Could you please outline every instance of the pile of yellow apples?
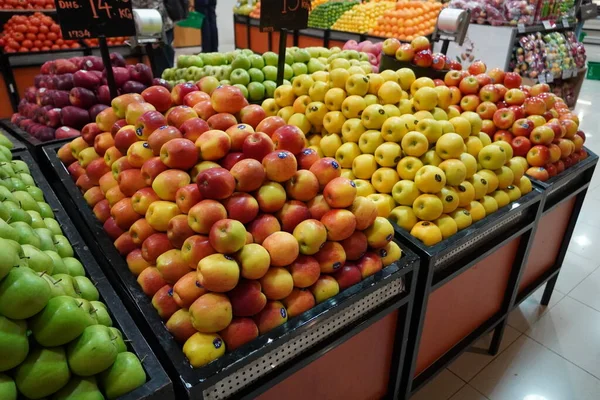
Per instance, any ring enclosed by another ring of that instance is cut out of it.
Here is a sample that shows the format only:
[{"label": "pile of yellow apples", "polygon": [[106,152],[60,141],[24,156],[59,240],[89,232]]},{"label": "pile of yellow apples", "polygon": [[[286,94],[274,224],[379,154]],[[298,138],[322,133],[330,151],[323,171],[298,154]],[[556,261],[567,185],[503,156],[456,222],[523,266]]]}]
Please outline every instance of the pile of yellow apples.
[{"label": "pile of yellow apples", "polygon": [[[529,166],[525,157],[513,157],[513,147],[506,141],[492,142],[490,136],[482,131],[482,118],[474,111],[462,111],[459,105],[464,94],[430,78],[417,78],[410,68],[366,74],[362,69],[346,64],[347,60],[340,59],[330,66],[329,72],[322,71],[296,77],[291,84],[277,87],[273,99],[266,99],[262,105],[267,114],[280,116],[289,124],[296,125],[306,134],[311,148],[323,157],[333,157],[342,168],[342,176],[353,180],[359,196],[365,196],[376,203],[379,216],[388,218],[427,245],[434,245],[532,191],[532,184],[525,174]],[[413,46],[429,46],[427,39],[420,37]]]}]

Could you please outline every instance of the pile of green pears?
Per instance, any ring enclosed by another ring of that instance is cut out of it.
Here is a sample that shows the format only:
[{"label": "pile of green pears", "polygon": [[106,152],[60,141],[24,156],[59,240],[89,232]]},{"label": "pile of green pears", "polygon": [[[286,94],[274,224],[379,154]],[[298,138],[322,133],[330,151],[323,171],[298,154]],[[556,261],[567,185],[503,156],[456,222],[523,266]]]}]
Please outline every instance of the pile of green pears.
[{"label": "pile of green pears", "polygon": [[54,217],[52,208],[45,202],[43,193],[35,184],[25,163],[20,160],[12,160],[11,143],[0,133],[0,400],[14,400],[18,398],[60,400],[89,400],[114,399],[146,383],[146,375],[138,357],[128,351],[120,331],[114,327],[106,306],[99,299],[99,293],[95,286],[86,276],[82,265],[74,256],[73,249]]}]

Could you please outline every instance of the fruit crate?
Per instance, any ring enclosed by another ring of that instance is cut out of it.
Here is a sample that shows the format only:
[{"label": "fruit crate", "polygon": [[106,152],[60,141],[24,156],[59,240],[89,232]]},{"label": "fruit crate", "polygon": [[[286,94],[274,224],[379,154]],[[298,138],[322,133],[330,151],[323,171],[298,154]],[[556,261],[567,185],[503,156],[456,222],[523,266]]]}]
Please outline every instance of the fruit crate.
[{"label": "fruit crate", "polygon": [[422,77],[428,77],[432,79],[439,79],[443,80],[448,70],[436,70],[432,68],[420,67],[408,62],[398,60],[393,57],[382,54],[381,57],[379,71],[390,70],[396,71],[402,68],[408,68],[413,70],[417,78]]},{"label": "fruit crate", "polygon": [[11,122],[10,119],[0,119],[0,129],[8,133],[14,138],[21,142],[23,147],[28,149],[37,161],[41,155],[41,146],[56,143],[62,143],[74,139],[72,138],[54,139],[54,140],[43,142],[28,133]]},{"label": "fruit crate", "polygon": [[24,150],[26,148],[24,144],[14,136],[5,129],[0,128],[0,134],[1,134],[5,137],[13,144],[13,148],[11,149],[12,153],[20,150]]},{"label": "fruit crate", "polygon": [[[420,257],[421,261],[413,311],[413,317],[404,368],[405,372],[401,393],[408,397],[432,379],[483,335],[498,326],[497,336],[490,347],[490,352],[495,352],[503,333],[504,322],[515,300],[518,284],[543,206],[543,197],[540,189],[534,188],[531,192],[472,225],[468,228],[433,246],[427,246],[395,224],[396,240],[406,245]],[[456,315],[456,320],[452,322],[444,321]],[[495,277],[485,280],[486,275]],[[467,304],[461,303],[467,298]]]},{"label": "fruit crate", "polygon": [[90,254],[90,250],[64,209],[38,166],[28,151],[23,150],[13,153],[13,159],[23,161],[28,165],[32,177],[39,188],[43,191],[46,202],[52,207],[55,217],[63,232],[71,244],[76,258],[81,261],[88,277],[95,285],[100,295],[100,299],[107,307],[113,321],[113,325],[122,332],[130,351],[138,356],[145,370],[147,377],[147,382],[142,386],[118,399],[125,400],[134,400],[138,399],[155,400],[167,400],[174,399],[173,385],[145,338],[133,321],[120,298],[101,269],[95,258]]},{"label": "fruit crate", "polygon": [[161,360],[171,374],[180,380],[174,384],[179,387],[178,398],[199,398],[209,400],[232,398],[255,398],[284,379],[396,310],[402,311],[403,320],[399,320],[395,327],[394,357],[390,368],[389,391],[396,393],[398,389],[416,283],[419,259],[410,249],[402,245],[403,256],[400,260],[295,318],[201,368],[193,369],[184,355],[181,345],[175,341],[151,303],[151,299],[143,293],[135,278],[130,272],[124,259],[118,252],[89,207],[57,155],[59,143],[42,147],[49,167],[56,174],[55,189],[82,233],[96,240],[96,245],[91,251],[105,257],[107,271],[120,286],[122,293],[126,296],[132,311],[148,331],[145,338],[153,341],[153,348],[162,356]]}]

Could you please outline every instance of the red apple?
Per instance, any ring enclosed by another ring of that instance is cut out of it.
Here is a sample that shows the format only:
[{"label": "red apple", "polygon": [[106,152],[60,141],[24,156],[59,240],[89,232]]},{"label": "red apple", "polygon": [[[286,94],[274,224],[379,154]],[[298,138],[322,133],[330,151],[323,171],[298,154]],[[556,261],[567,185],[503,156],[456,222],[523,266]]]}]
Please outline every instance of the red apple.
[{"label": "red apple", "polygon": [[515,156],[526,157],[528,153],[532,146],[530,141],[527,137],[523,136],[517,136],[511,141],[511,145],[513,149],[513,155]]},{"label": "red apple", "polygon": [[210,168],[199,173],[196,179],[196,183],[203,198],[208,199],[225,199],[231,196],[235,189],[236,184],[235,179],[229,171],[223,168]]}]

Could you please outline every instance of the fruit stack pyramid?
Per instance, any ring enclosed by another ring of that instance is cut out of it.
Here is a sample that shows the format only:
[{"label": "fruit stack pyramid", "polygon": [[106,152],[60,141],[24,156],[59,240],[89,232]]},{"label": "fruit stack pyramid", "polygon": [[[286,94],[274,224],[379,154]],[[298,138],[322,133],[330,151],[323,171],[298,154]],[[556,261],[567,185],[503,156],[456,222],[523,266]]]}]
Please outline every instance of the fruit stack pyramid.
[{"label": "fruit stack pyramid", "polygon": [[34,52],[56,50],[60,50],[77,49],[81,47],[77,40],[64,40],[59,25],[49,16],[38,12],[28,16],[22,15],[13,15],[4,25],[3,30],[0,36],[0,46],[5,53],[26,52]]},{"label": "fruit stack pyramid", "polygon": [[265,333],[366,278],[399,259],[402,251],[392,240],[394,234],[391,222],[377,215],[376,203],[359,195],[352,180],[342,177],[342,169],[334,158],[321,158],[314,150],[305,148],[305,136],[301,129],[276,116],[268,117],[260,105],[249,105],[239,88],[227,85],[213,86],[210,77],[205,77],[196,85],[188,83],[175,85],[171,93],[162,86],[149,87],[141,95],[127,94],[114,99],[111,108],[102,111],[82,135],[61,148],[58,154],[121,254],[125,256],[130,269],[175,338],[182,343],[184,352],[194,367],[199,367]]},{"label": "fruit stack pyramid", "polygon": [[[87,56],[48,61],[42,65],[40,74],[34,78],[34,86],[27,88],[24,97],[19,103],[18,112],[12,116],[12,122],[39,140],[44,141],[80,135],[82,127],[95,119],[96,115],[110,104],[110,95],[105,76],[104,66],[101,58],[96,56]],[[127,66],[121,54],[113,53],[111,59],[116,84],[122,93],[140,92],[153,82],[151,69],[147,65],[139,63]]]},{"label": "fruit stack pyramid", "polygon": [[397,38],[390,38],[383,41],[382,50],[384,54],[391,57],[395,57],[398,61],[409,62],[419,67],[432,68],[439,71],[444,70],[462,70],[462,65],[457,60],[453,60],[440,53],[432,53],[431,49],[428,48],[424,50],[415,51],[414,47],[409,43],[401,43]]},{"label": "fruit stack pyramid", "polygon": [[385,0],[380,1],[373,1],[360,4],[345,12],[331,27],[331,29],[342,31],[361,33],[366,33],[372,30],[383,15],[390,10],[394,10],[396,5],[395,1]]},{"label": "fruit stack pyramid", "polygon": [[[408,68],[368,75],[340,60],[336,65],[332,64],[329,72],[320,72],[296,77],[291,85],[284,85],[275,89],[275,98],[263,101],[263,107],[268,115],[277,115],[298,126],[306,133],[312,149],[326,157],[334,157],[342,169],[342,176],[353,180],[360,196],[367,196],[377,204],[379,216],[388,217],[428,245],[438,243],[531,191],[531,183],[525,172],[543,181],[565,167],[560,159],[570,157],[568,165],[586,157],[582,137],[577,134],[577,117],[569,112],[563,101],[550,93],[548,84],[522,88],[520,75],[494,70],[486,75],[486,66],[480,62],[473,63],[467,71],[449,71],[444,81],[418,77]],[[427,38],[421,37],[411,43],[416,53],[430,48]]]},{"label": "fruit stack pyramid", "polygon": [[416,37],[430,35],[434,30],[438,15],[442,7],[442,3],[435,1],[416,1],[411,0],[397,2],[395,9],[386,10],[383,16],[379,17],[376,26],[372,27],[368,34],[388,38],[396,38],[402,40],[411,41]]},{"label": "fruit stack pyramid", "polygon": [[[261,55],[246,49],[222,54],[216,53],[205,55],[188,55],[179,57],[175,68],[165,70],[162,77],[172,84],[188,82],[194,83],[206,76],[211,76],[213,81],[226,85],[231,84],[239,88],[247,99],[254,102],[261,101],[266,98],[272,98],[276,85],[278,55],[272,52],[267,52]],[[345,58],[351,60],[351,65],[361,65],[367,73],[372,71],[374,65],[378,64],[377,59],[364,52],[354,51],[343,51],[339,48],[310,47],[306,48],[291,47],[286,50],[284,72],[284,82],[289,82],[296,76],[307,73],[311,73],[328,69],[330,61],[336,58]]]},{"label": "fruit stack pyramid", "polygon": [[330,29],[333,24],[339,19],[342,14],[361,3],[354,1],[342,1],[335,1],[322,4],[312,9],[312,11],[309,15],[308,22],[308,27],[313,28]]},{"label": "fruit stack pyramid", "polygon": [[86,277],[84,267],[74,256],[73,249],[54,217],[52,208],[44,200],[44,193],[36,186],[24,161],[12,159],[10,142],[0,134],[0,248],[2,254],[0,261],[0,398],[5,400],[50,398],[55,399],[80,398],[117,398],[144,384],[147,376],[137,356],[128,351],[121,332],[114,327],[107,308],[100,300],[98,292],[92,281]]}]

